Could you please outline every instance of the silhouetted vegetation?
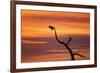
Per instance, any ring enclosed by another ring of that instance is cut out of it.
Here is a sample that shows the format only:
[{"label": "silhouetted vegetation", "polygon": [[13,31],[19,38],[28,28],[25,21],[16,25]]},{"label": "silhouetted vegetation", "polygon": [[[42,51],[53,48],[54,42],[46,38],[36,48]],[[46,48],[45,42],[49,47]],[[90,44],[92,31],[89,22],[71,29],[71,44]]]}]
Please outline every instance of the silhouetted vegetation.
[{"label": "silhouetted vegetation", "polygon": [[55,37],[58,42],[59,43],[65,46],[67,50],[68,50],[70,54],[71,60],[75,60],[75,55],[79,56],[83,58],[87,58],[86,57],[82,55],[77,52],[78,53],[74,53],[70,47],[69,48],[69,43],[70,43],[72,39],[69,35],[67,43],[64,42],[60,40],[59,39],[57,35],[56,28],[52,26],[50,26],[48,27],[52,30],[50,31],[54,31],[55,33]]}]

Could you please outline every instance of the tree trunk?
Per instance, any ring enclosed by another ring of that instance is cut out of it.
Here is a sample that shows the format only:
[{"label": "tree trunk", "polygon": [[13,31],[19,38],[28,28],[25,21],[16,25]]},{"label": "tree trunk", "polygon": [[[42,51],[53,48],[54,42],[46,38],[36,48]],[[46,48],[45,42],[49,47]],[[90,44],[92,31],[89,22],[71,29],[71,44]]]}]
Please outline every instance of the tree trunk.
[{"label": "tree trunk", "polygon": [[68,45],[64,43],[64,45],[69,52],[70,54],[71,60],[75,60],[75,58],[73,52],[69,47]]}]

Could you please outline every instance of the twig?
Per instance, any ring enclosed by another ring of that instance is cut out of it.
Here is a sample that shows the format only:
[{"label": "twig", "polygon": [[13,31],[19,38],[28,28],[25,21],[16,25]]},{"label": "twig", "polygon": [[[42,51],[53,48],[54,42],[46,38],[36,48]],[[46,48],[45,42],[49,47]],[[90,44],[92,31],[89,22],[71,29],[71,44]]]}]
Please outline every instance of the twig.
[{"label": "twig", "polygon": [[74,55],[77,55],[83,58],[85,58],[87,57],[78,53],[74,53]]}]

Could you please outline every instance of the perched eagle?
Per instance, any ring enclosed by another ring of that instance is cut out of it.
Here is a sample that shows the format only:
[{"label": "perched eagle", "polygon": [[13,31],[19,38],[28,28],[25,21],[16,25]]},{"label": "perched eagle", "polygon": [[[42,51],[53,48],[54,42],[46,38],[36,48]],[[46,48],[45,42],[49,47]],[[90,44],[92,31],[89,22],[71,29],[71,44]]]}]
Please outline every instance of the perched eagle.
[{"label": "perched eagle", "polygon": [[54,29],[56,29],[52,26],[48,26],[51,30],[52,31]]}]

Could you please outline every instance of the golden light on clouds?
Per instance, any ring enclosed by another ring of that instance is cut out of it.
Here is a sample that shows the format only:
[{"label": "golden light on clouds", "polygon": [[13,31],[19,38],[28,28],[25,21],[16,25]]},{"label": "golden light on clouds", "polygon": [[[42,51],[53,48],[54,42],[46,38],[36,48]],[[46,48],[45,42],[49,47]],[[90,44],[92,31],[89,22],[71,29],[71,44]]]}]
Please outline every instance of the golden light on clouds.
[{"label": "golden light on clouds", "polygon": [[44,45],[48,44],[48,42],[40,41],[34,41],[26,40],[22,40],[22,43],[25,44],[26,43],[27,44],[40,45]]},{"label": "golden light on clouds", "polygon": [[51,30],[47,27],[50,25],[54,26],[56,29],[59,35],[64,34],[62,35],[73,34],[78,34],[82,35],[80,34],[85,35],[86,33],[86,35],[90,33],[90,14],[88,13],[83,13],[67,12],[60,12],[44,11],[36,11],[26,10],[22,10],[21,15],[22,13],[22,37],[51,37],[53,35],[53,31],[52,33]]}]

